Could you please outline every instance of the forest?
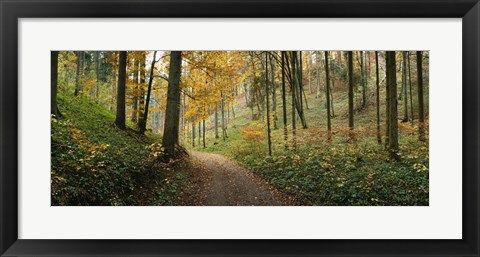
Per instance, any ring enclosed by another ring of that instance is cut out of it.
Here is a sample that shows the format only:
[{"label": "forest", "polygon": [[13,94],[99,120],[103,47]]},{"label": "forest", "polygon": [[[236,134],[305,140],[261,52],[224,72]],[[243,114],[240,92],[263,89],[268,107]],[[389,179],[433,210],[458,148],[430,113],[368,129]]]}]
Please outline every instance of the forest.
[{"label": "forest", "polygon": [[334,51],[159,51],[51,51],[51,206],[366,206],[429,206],[429,51],[384,51],[376,50]]}]

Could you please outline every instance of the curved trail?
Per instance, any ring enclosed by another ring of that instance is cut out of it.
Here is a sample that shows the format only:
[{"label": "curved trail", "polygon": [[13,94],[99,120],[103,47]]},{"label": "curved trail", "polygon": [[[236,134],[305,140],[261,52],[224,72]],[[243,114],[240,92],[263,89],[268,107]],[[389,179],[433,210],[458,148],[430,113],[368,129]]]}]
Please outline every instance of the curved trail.
[{"label": "curved trail", "polygon": [[193,151],[191,154],[191,164],[188,169],[191,179],[189,189],[183,200],[184,205],[230,206],[266,206],[295,205],[295,201],[290,197],[282,193],[274,188],[262,179],[254,174],[249,170],[242,167],[222,155]]}]

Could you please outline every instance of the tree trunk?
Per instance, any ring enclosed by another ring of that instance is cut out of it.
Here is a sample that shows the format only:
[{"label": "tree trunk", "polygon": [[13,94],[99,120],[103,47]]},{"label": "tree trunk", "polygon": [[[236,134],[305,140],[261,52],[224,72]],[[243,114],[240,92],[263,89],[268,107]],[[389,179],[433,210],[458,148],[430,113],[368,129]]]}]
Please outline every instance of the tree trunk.
[{"label": "tree trunk", "polygon": [[145,95],[144,89],[144,85],[146,81],[146,53],[147,52],[143,51],[142,56],[140,60],[140,68],[139,66],[140,72],[140,80],[139,107],[138,119],[140,120],[144,115]]},{"label": "tree trunk", "polygon": [[[353,132],[354,128],[354,97],[353,76],[353,53],[352,51],[348,51],[348,96],[349,116],[349,127],[352,132]],[[353,133],[350,133],[350,140],[354,139],[353,138]]]},{"label": "tree trunk", "polygon": [[[385,146],[388,150],[389,144],[390,133],[389,135],[390,128],[390,103],[389,99],[390,95],[389,90],[390,92],[390,88],[389,86],[391,82],[390,81],[391,77],[387,76],[387,73],[388,63],[385,63],[385,67],[386,67],[385,71],[386,85],[386,110],[386,125],[385,142]],[[386,51],[385,53],[385,62],[386,60]]]},{"label": "tree trunk", "polygon": [[377,140],[378,144],[381,144],[382,140],[381,138],[380,123],[380,99],[379,80],[379,70],[378,57],[378,53],[379,52],[375,51],[376,79],[376,106],[377,126]]},{"label": "tree trunk", "polygon": [[126,77],[126,73],[127,51],[120,51],[119,54],[118,75],[117,98],[116,118],[115,123],[117,127],[123,130],[127,129],[126,128],[125,121],[125,95]]},{"label": "tree trunk", "polygon": [[388,146],[388,150],[390,154],[390,158],[397,160],[399,159],[398,152],[398,127],[397,102],[396,67],[395,55],[395,51],[386,51],[386,64],[388,96],[387,101],[389,102],[388,106],[389,112],[389,130],[387,131],[389,140]]},{"label": "tree trunk", "polygon": [[408,103],[407,84],[407,69],[406,71],[407,63],[407,52],[403,51],[402,54],[402,92],[404,99],[404,117],[402,121],[403,122],[407,122],[409,121],[408,114]]},{"label": "tree trunk", "polygon": [[316,72],[317,77],[316,94],[316,98],[319,98],[321,96],[320,91],[320,78],[321,80],[320,71],[320,67],[321,65],[319,64],[320,62],[321,57],[320,59],[318,56],[320,53],[320,51],[317,51],[315,57],[316,55]]},{"label": "tree trunk", "polygon": [[140,64],[139,60],[135,60],[134,63],[133,71],[134,71],[133,77],[134,91],[132,99],[133,103],[132,104],[132,108],[131,121],[135,123],[137,123],[138,119],[138,109],[139,93],[140,89],[139,84],[139,77],[138,68]]},{"label": "tree trunk", "polygon": [[417,62],[417,75],[418,97],[418,108],[419,130],[419,140],[421,141],[425,141],[424,120],[424,109],[423,88],[423,72],[422,63],[423,55],[422,51],[418,51],[416,52]]},{"label": "tree trunk", "polygon": [[198,143],[199,147],[201,145],[202,135],[202,124],[200,120],[198,123]]},{"label": "tree trunk", "polygon": [[330,78],[331,76],[331,86],[329,86],[330,102],[331,116],[332,118],[335,117],[334,111],[333,100],[333,94],[332,89],[335,88],[335,70],[333,66],[333,61],[329,64],[332,65],[331,69],[330,69],[332,74],[331,74]]},{"label": "tree trunk", "polygon": [[139,132],[143,135],[146,129],[146,123],[148,119],[149,106],[150,102],[151,91],[153,82],[153,73],[155,68],[156,56],[157,51],[154,52],[154,53],[150,71],[149,84],[148,83],[147,95],[144,108],[143,116],[140,120],[139,125]]},{"label": "tree trunk", "polygon": [[362,92],[362,109],[366,107],[366,92],[365,81],[365,77],[364,68],[365,70],[364,63],[364,56],[363,51],[360,51],[360,64],[361,74]]},{"label": "tree trunk", "polygon": [[216,103],[215,106],[214,122],[215,124],[215,139],[219,139],[218,122],[218,103]]},{"label": "tree trunk", "polygon": [[180,90],[180,86],[181,66],[182,60],[181,51],[171,51],[170,58],[170,63],[169,78],[167,98],[165,121],[165,125],[163,137],[162,144],[165,149],[165,154],[169,157],[177,155],[175,151],[179,141],[179,122]]},{"label": "tree trunk", "polygon": [[265,80],[266,100],[266,108],[267,128],[267,133],[268,149],[268,153],[270,157],[272,154],[271,137],[270,118],[269,96],[268,74],[268,51],[265,51]]},{"label": "tree trunk", "polygon": [[285,77],[285,53],[283,50],[281,53],[281,60],[282,80],[282,98],[283,106],[282,104],[283,110],[283,115],[284,133],[285,149],[289,148],[288,147],[288,143],[287,145],[288,139],[288,134],[287,121],[286,96]]},{"label": "tree trunk", "polygon": [[196,129],[195,126],[195,122],[192,122],[192,147],[195,147],[195,140],[196,136],[195,133]]},{"label": "tree trunk", "polygon": [[[295,79],[292,79],[291,87],[292,103],[291,109],[292,113],[292,133],[293,145],[293,149],[296,150],[296,117],[295,112],[296,112],[295,108],[296,96],[295,91],[297,90],[296,87]],[[292,64],[292,75],[295,76],[294,66]],[[290,53],[292,61],[294,60],[293,56],[293,52]]]},{"label": "tree trunk", "polygon": [[276,92],[275,75],[275,71],[274,62],[272,57],[270,57],[271,78],[272,92],[272,104],[273,118],[274,130],[277,130],[278,128],[277,123],[278,119],[277,114],[277,101]]},{"label": "tree trunk", "polygon": [[223,91],[221,91],[221,110],[222,128],[222,135],[223,141],[225,141],[227,137],[226,129],[225,118],[225,111],[224,107],[225,103],[224,102],[224,98]]},{"label": "tree trunk", "polygon": [[407,55],[408,61],[407,60],[408,69],[408,78],[409,86],[410,104],[410,112],[411,126],[415,125],[414,124],[413,121],[414,123],[413,102],[412,88],[411,73],[410,55],[410,54],[409,50]]},{"label": "tree trunk", "polygon": [[59,118],[60,117],[57,105],[57,99],[58,79],[58,51],[51,51],[51,114],[55,116],[55,118]]},{"label": "tree trunk", "polygon": [[99,51],[95,51],[94,54],[94,69],[96,77],[95,92],[95,97],[97,104],[99,100],[99,89],[100,85],[99,80],[100,73],[99,75],[100,57],[100,53]]},{"label": "tree trunk", "polygon": [[326,84],[326,92],[327,120],[328,137],[328,141],[331,141],[331,123],[330,104],[330,86],[329,69],[329,65],[328,61],[329,57],[329,52],[327,51],[325,51],[325,64]]},{"label": "tree trunk", "polygon": [[205,135],[205,119],[203,119],[203,148],[206,148]]},{"label": "tree trunk", "polygon": [[75,87],[74,96],[78,96],[81,90],[81,74],[82,76],[81,70],[83,69],[82,64],[82,51],[75,51],[76,57],[76,70]]}]

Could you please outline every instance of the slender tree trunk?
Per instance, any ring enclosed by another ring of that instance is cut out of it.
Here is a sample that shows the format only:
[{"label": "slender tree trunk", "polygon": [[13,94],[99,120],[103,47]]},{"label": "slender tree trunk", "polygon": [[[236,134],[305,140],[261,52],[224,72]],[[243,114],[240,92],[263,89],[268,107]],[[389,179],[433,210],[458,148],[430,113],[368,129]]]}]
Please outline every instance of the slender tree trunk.
[{"label": "slender tree trunk", "polygon": [[96,77],[95,90],[95,97],[97,104],[99,100],[99,91],[100,83],[99,79],[100,73],[99,75],[100,57],[100,52],[99,51],[95,51],[94,54],[94,69]]},{"label": "slender tree trunk", "polygon": [[195,140],[196,136],[195,134],[196,130],[195,126],[195,122],[192,122],[192,147],[195,147]]},{"label": "slender tree trunk", "polygon": [[309,94],[312,94],[313,90],[311,80],[311,68],[312,64],[311,59],[311,55],[310,51],[306,51],[306,55],[307,59],[306,66],[307,76],[308,82]]},{"label": "slender tree trunk", "polygon": [[333,61],[329,64],[332,65],[331,69],[330,69],[332,74],[331,75],[330,77],[331,81],[331,86],[329,86],[330,102],[331,116],[332,118],[335,117],[334,111],[333,100],[333,94],[332,89],[335,88],[335,70],[333,66]]},{"label": "slender tree trunk", "polygon": [[386,119],[385,126],[386,124],[385,142],[385,146],[388,150],[389,145],[390,131],[390,119],[391,121],[390,114],[390,105],[391,101],[389,99],[390,95],[389,90],[390,92],[390,86],[388,86],[392,83],[390,81],[391,77],[387,75],[388,64],[386,61],[386,51],[385,54],[385,64],[386,70],[385,68],[386,88]]},{"label": "slender tree trunk", "polygon": [[321,80],[320,71],[320,59],[318,56],[320,53],[320,51],[317,51],[315,57],[316,55],[316,72],[317,77],[316,94],[316,98],[319,98],[321,94],[320,93],[320,78]]},{"label": "slender tree trunk", "polygon": [[222,130],[222,137],[224,141],[226,140],[227,136],[226,130],[225,117],[225,107],[223,91],[221,91],[221,108]]},{"label": "slender tree trunk", "polygon": [[418,51],[416,52],[417,62],[417,75],[418,97],[418,108],[419,130],[419,140],[421,141],[425,141],[424,120],[424,109],[423,88],[423,72],[422,63],[423,55],[422,51]]},{"label": "slender tree trunk", "polygon": [[219,139],[218,122],[218,103],[216,103],[215,106],[214,122],[215,124],[214,129],[215,127],[215,139]]},{"label": "slender tree trunk", "polygon": [[127,52],[125,51],[120,51],[119,54],[118,75],[117,98],[117,103],[116,118],[115,123],[117,127],[124,130],[126,129],[125,120],[125,94],[126,76],[126,72]]},{"label": "slender tree trunk", "polygon": [[82,51],[75,51],[76,57],[76,70],[75,87],[74,96],[78,96],[81,90],[81,69],[83,69],[82,66]]},{"label": "slender tree trunk", "polygon": [[[303,84],[302,80],[303,76],[302,69],[301,61],[302,63],[301,51],[293,51],[292,54],[292,65],[295,69],[292,69],[292,74],[293,72],[295,77],[294,81],[296,81],[296,88],[297,92],[295,93],[297,102],[296,105],[297,105],[297,109],[302,126],[305,130],[307,127],[307,125],[304,113],[303,102]],[[298,53],[300,53],[299,57]]]},{"label": "slender tree trunk", "polygon": [[408,114],[408,103],[407,84],[407,69],[406,71],[407,63],[407,52],[403,51],[402,54],[402,89],[403,89],[402,93],[404,97],[404,117],[402,121],[403,122],[407,122],[409,121]]},{"label": "slender tree trunk", "polygon": [[352,51],[348,51],[348,92],[349,120],[349,127],[351,131],[350,136],[350,140],[353,140],[354,120],[354,96],[353,75],[353,53]]},{"label": "slender tree trunk", "polygon": [[146,52],[144,51],[143,50],[142,55],[140,61],[140,85],[139,104],[139,108],[138,119],[140,120],[144,115],[145,98],[145,94],[144,89],[145,91],[146,73]]},{"label": "slender tree trunk", "polygon": [[275,72],[274,61],[272,57],[270,57],[271,78],[272,92],[272,104],[273,120],[274,130],[276,130],[278,129],[277,120],[278,122],[277,111],[277,102],[276,91],[275,76]]},{"label": "slender tree trunk", "polygon": [[399,148],[398,143],[398,128],[397,101],[396,68],[395,51],[386,51],[386,58],[387,68],[386,66],[387,77],[388,97],[387,101],[389,102],[388,109],[389,107],[389,122],[390,124],[388,133],[389,137],[389,141],[388,148],[391,158],[397,160],[399,159],[398,152]]},{"label": "slender tree trunk", "polygon": [[[143,135],[146,129],[146,123],[148,119],[149,106],[152,86],[153,80],[153,73],[155,68],[156,56],[157,51],[155,51],[154,54],[151,66],[150,73],[149,82],[147,92],[147,96],[144,109],[143,116],[140,120],[139,125],[139,132]],[[178,136],[178,130],[177,132],[177,138]],[[179,99],[179,103],[180,105],[180,101]],[[175,142],[178,143],[178,142],[179,141]],[[168,101],[167,104],[168,106]]]},{"label": "slender tree trunk", "polygon": [[200,120],[198,123],[198,143],[199,147],[201,145],[202,135],[202,124]]},{"label": "slender tree trunk", "polygon": [[327,115],[327,121],[328,137],[328,141],[331,141],[331,123],[330,104],[330,86],[329,69],[329,65],[328,61],[329,57],[329,52],[327,51],[325,51],[325,64],[326,84],[326,89]]},{"label": "slender tree trunk", "polygon": [[[180,86],[181,66],[182,60],[181,51],[171,51],[170,58],[169,82],[168,85],[167,100],[165,120],[165,124],[164,133],[163,137],[162,144],[165,149],[165,154],[169,157],[174,156],[179,140],[179,122],[180,90]],[[147,110],[144,111],[147,113]]]},{"label": "slender tree trunk", "polygon": [[131,121],[135,123],[137,123],[138,119],[138,111],[139,93],[140,89],[139,82],[139,77],[138,68],[140,64],[140,60],[135,60],[134,63],[133,71],[134,71],[133,77],[134,91],[132,99],[132,106]]},{"label": "slender tree trunk", "polygon": [[284,133],[285,149],[289,148],[287,143],[288,141],[288,137],[287,118],[287,114],[286,103],[287,105],[286,98],[286,94],[285,75],[285,53],[283,50],[281,53],[281,60],[282,80],[282,98],[283,106],[282,104],[283,110],[283,115]]},{"label": "slender tree trunk", "polygon": [[408,78],[409,86],[410,104],[410,110],[411,126],[415,125],[414,124],[413,101],[412,87],[411,74],[410,53],[408,50],[407,54],[408,62],[407,61],[408,69]]},{"label": "slender tree trunk", "polygon": [[268,51],[265,51],[265,80],[266,100],[266,105],[267,131],[268,151],[269,156],[273,155],[272,154],[271,136],[270,119],[269,97],[269,93],[268,76]]},{"label": "slender tree trunk", "polygon": [[203,148],[206,148],[205,135],[205,119],[203,119]]},{"label": "slender tree trunk", "polygon": [[55,116],[55,118],[59,118],[60,117],[57,105],[57,99],[58,79],[58,51],[51,51],[51,114]]},{"label": "slender tree trunk", "polygon": [[378,53],[379,52],[375,51],[376,79],[376,106],[377,126],[377,140],[378,144],[381,144],[382,140],[381,138],[380,121],[380,99],[379,80],[379,70],[378,57]]},{"label": "slender tree trunk", "polygon": [[364,56],[363,51],[360,51],[360,64],[361,74],[362,92],[362,109],[366,107],[366,94],[365,81],[365,77],[364,68],[365,70],[364,63]]},{"label": "slender tree trunk", "polygon": [[[296,150],[296,117],[295,113],[296,111],[295,109],[296,95],[295,93],[297,89],[296,88],[296,84],[295,79],[292,79],[291,87],[292,103],[291,109],[292,113],[292,131],[293,149]],[[292,65],[292,75],[295,76],[294,65]],[[292,61],[293,62],[294,61],[293,54],[293,52],[290,53]]]},{"label": "slender tree trunk", "polygon": [[[296,70],[298,74],[297,76],[298,90],[298,94],[300,102],[300,108],[301,112],[300,113],[300,117],[302,117],[304,108],[303,107],[303,79],[302,60],[302,51],[299,51],[295,53],[296,64],[297,64]],[[303,126],[303,121],[302,124]],[[297,58],[298,56],[298,60]]]}]

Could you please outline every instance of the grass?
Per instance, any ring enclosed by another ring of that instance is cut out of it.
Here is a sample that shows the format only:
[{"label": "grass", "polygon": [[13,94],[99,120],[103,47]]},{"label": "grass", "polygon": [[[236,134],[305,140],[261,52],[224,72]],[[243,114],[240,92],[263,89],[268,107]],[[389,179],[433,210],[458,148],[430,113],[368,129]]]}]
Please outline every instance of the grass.
[{"label": "grass", "polygon": [[155,159],[147,146],[155,143],[160,138],[149,136],[139,136],[132,128],[134,124],[128,123],[129,128],[125,131],[118,129],[114,124],[115,114],[86,97],[75,97],[59,94],[58,99],[60,110],[64,117],[59,119],[52,117],[51,144],[52,157],[51,184],[51,195],[52,205],[171,205],[179,196],[181,186],[185,175],[181,173],[173,173],[168,165],[161,166]]}]

